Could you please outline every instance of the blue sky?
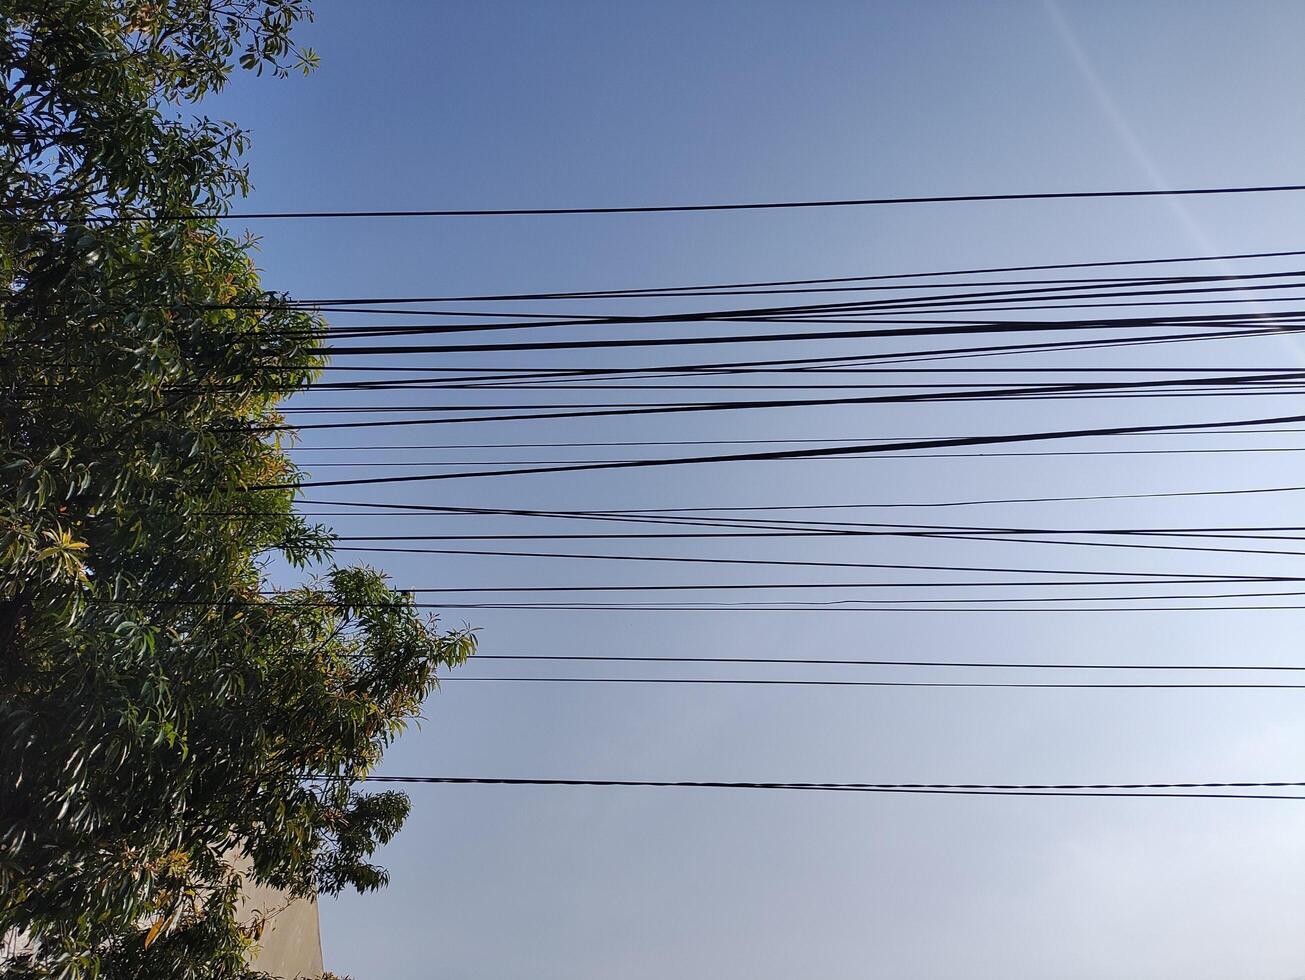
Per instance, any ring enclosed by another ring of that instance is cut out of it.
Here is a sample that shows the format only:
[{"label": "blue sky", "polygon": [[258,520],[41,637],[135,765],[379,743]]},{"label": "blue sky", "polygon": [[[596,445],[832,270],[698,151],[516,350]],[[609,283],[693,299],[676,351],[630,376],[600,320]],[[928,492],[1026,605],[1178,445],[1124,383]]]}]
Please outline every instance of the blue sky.
[{"label": "blue sky", "polygon": [[[238,79],[209,109],[252,130],[253,210],[551,207],[1302,182],[1305,7],[1288,3],[742,3],[318,3],[305,39],[321,52],[322,69],[306,80]],[[1228,801],[1026,800],[416,786],[410,824],[382,856],[394,876],[388,891],[322,904],[326,965],[358,977],[480,980],[711,977],[938,980],[1289,977],[1305,972],[1305,845],[1299,805]],[[391,752],[386,772],[504,776],[871,781],[1090,781],[1305,777],[1305,694],[1292,692],[908,691],[464,684],[452,682],[429,703],[426,722]],[[1022,203],[728,214],[267,223],[259,226],[266,285],[301,297],[426,295],[664,285],[1301,248],[1305,199],[1274,197]],[[926,615],[544,612],[477,610],[444,615],[480,627],[483,652],[687,655],[1292,662],[1302,614]],[[365,489],[333,498],[531,508],[706,506],[1125,492],[1301,483],[1295,454],[768,463]],[[308,467],[327,445],[647,439],[846,438],[1190,420],[1191,405],[1089,401],[731,413],[706,417],[466,426],[447,433],[311,434],[303,442]],[[722,572],[500,558],[366,555],[404,586],[703,581]],[[1176,524],[1298,521],[1291,498],[1236,503],[1129,503],[984,511],[982,520]],[[1017,561],[980,543],[805,544],[700,544],[692,553],[874,561]],[[1183,352],[1184,363],[1301,364],[1301,350],[1276,339],[1235,351]],[[1198,405],[1202,419],[1290,412],[1290,399],[1244,399]],[[1108,555],[1118,568],[1190,569],[1197,560]],[[428,451],[424,459],[503,459],[502,451]],[[573,353],[530,359],[529,364],[577,364]],[[356,517],[342,532],[395,526]],[[729,574],[741,582],[777,576],[764,570]]]}]

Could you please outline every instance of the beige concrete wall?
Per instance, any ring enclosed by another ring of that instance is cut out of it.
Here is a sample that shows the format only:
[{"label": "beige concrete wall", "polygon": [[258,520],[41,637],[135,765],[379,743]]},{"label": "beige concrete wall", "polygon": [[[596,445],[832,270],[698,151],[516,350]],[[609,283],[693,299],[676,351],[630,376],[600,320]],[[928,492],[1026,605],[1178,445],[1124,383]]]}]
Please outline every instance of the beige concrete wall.
[{"label": "beige concrete wall", "polygon": [[[317,902],[312,899],[290,899],[280,890],[247,884],[238,910],[239,918],[246,923],[259,913],[267,920],[256,954],[251,960],[251,967],[285,980],[302,980],[319,977],[324,969],[322,957]],[[233,861],[234,866],[243,871],[248,862],[241,858]]]},{"label": "beige concrete wall", "polygon": [[[312,899],[289,899],[284,893],[272,888],[247,885],[238,908],[238,917],[243,922],[249,922],[257,915],[262,915],[267,921],[257,951],[250,961],[252,967],[284,980],[307,980],[320,977],[324,970],[321,946],[317,902]],[[16,931],[0,936],[0,970],[10,960],[29,949],[24,936]],[[248,861],[242,856],[231,856],[232,865],[243,872],[248,869]]]}]

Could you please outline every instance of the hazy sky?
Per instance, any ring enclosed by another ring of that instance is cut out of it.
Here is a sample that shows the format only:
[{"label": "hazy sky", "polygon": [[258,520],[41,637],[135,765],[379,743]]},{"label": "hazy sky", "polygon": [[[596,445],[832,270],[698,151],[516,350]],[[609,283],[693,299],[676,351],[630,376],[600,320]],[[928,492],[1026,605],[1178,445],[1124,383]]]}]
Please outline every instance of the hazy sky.
[{"label": "hazy sky", "polygon": [[[252,128],[257,209],[545,207],[1302,182],[1305,177],[1305,7],[1290,2],[961,2],[315,2],[319,21],[304,33],[323,58],[311,79],[238,81],[211,108]],[[387,891],[322,904],[326,965],[337,972],[389,980],[649,980],[667,978],[982,980],[1035,977],[1075,980],[1282,980],[1305,972],[1305,804],[1245,801],[1009,799],[647,790],[417,786],[410,823],[382,857],[394,877]],[[457,684],[453,681],[428,704],[428,720],[393,749],[384,769],[399,774],[676,779],[976,782],[1305,779],[1305,692],[930,690]],[[1301,248],[1305,197],[1274,197],[975,205],[772,213],[261,224],[267,285],[302,297],[420,295],[648,286]],[[478,625],[484,653],[1290,663],[1297,660],[1302,612],[1039,614],[688,613],[462,610],[443,618]],[[601,508],[856,502],[1302,485],[1301,456],[1277,454],[761,463],[332,491],[332,498],[531,508]],[[649,439],[846,438],[1237,418],[1301,410],[1285,398],[853,408],[461,427],[309,435],[305,463],[318,446]],[[869,538],[861,542],[628,544],[637,553],[1219,571],[1248,568],[1297,574],[1291,563]],[[776,570],[368,554],[402,586],[829,580],[829,570]],[[1299,523],[1299,498],[1005,506],[948,515],[958,522],[1072,525]],[[1264,340],[1235,351],[1183,352],[1184,363],[1301,364],[1299,348]],[[342,532],[400,533],[397,523],[341,517]],[[422,453],[426,460],[510,458],[500,450]],[[467,673],[523,673],[528,667],[483,663]],[[1054,363],[1126,363],[1131,352]],[[727,357],[785,356],[736,346]],[[455,531],[508,526],[464,519]],[[530,364],[577,364],[565,352]],[[1255,444],[1305,445],[1287,434]]]}]

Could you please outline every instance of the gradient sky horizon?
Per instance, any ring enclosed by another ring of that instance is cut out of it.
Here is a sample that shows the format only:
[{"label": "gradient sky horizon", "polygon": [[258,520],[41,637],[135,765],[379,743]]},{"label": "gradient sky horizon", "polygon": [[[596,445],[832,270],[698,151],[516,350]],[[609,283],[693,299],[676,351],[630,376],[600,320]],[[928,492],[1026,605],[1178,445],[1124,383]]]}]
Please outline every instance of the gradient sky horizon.
[{"label": "gradient sky horizon", "polygon": [[[316,1],[317,22],[303,32],[323,66],[306,80],[238,79],[204,110],[251,129],[252,210],[594,206],[1305,182],[1305,7],[1297,3],[1137,2],[373,2]],[[393,874],[388,890],[321,903],[326,966],[362,980],[660,980],[664,978],[995,980],[1024,976],[1068,980],[1283,980],[1305,973],[1305,802],[1011,799],[651,790],[415,786],[410,822],[380,858]],[[461,684],[454,679],[429,701],[426,721],[393,747],[383,771],[396,774],[730,780],[1060,782],[1305,778],[1305,692],[793,689]],[[633,287],[1304,248],[1305,194],[1256,197],[984,204],[772,213],[252,223],[267,287],[303,297],[414,295]],[[442,621],[477,625],[484,653],[1298,663],[1303,612],[865,615],[448,610]],[[1298,453],[1264,455],[787,462],[324,491],[323,498],[547,509],[828,503],[1304,485]],[[1247,417],[1299,410],[1289,397],[1227,400],[844,407],[701,417],[456,427],[462,443],[642,439],[850,438]],[[526,558],[363,555],[405,586],[766,579],[777,572],[560,566]],[[1280,493],[1272,499],[1145,501],[984,509],[974,522],[1299,523],[1301,501]],[[692,553],[876,561],[1091,563],[1086,556],[993,550],[989,543],[698,544]],[[1082,356],[1079,363],[1301,365],[1301,348],[1277,338],[1241,349]],[[411,433],[307,435],[307,468],[317,447],[440,441]],[[1233,561],[1112,554],[1118,568],[1220,571]],[[1291,561],[1264,559],[1254,567],[1297,575]],[[342,517],[341,531],[394,526]],[[728,356],[776,356],[744,345]],[[576,364],[565,352],[532,363]],[[502,449],[454,458],[503,459]]]}]

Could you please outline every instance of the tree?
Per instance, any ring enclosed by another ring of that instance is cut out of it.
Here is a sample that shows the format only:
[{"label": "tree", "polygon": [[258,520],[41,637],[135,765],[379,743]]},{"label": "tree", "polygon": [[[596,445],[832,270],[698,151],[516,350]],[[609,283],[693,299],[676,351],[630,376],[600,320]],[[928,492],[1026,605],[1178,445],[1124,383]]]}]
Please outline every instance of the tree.
[{"label": "tree", "polygon": [[[241,67],[281,75],[316,62],[290,35],[309,13],[300,0],[0,0],[0,202],[0,484],[0,936],[23,933],[32,953],[0,967],[10,977],[209,978],[251,976],[244,963],[259,926],[235,917],[240,880],[228,855],[243,850],[256,880],[301,895],[380,887],[387,878],[368,858],[399,829],[409,805],[402,793],[363,793],[357,785],[436,686],[436,668],[460,664],[475,648],[470,632],[442,633],[374,570],[333,566],[330,534],[294,513],[292,489],[254,489],[296,481],[278,401],[309,383],[322,363],[323,323],[260,285],[249,240],[232,238],[213,217],[247,187],[239,128],[182,112]],[[272,560],[327,569],[301,588],[270,591],[264,573]]]}]

